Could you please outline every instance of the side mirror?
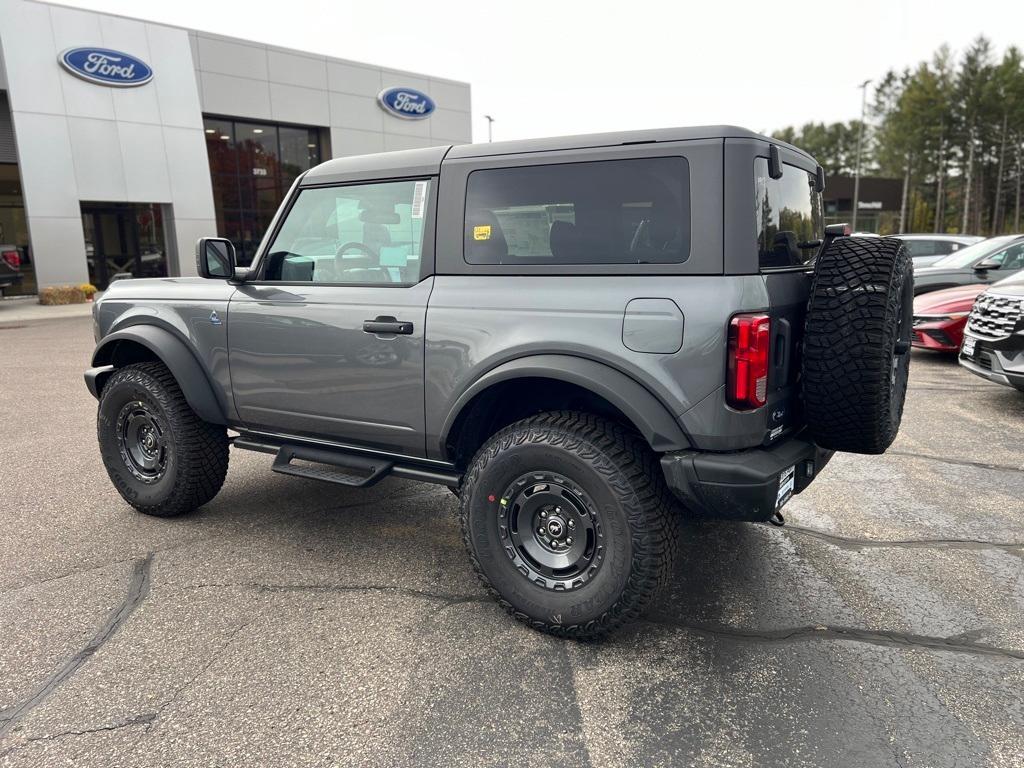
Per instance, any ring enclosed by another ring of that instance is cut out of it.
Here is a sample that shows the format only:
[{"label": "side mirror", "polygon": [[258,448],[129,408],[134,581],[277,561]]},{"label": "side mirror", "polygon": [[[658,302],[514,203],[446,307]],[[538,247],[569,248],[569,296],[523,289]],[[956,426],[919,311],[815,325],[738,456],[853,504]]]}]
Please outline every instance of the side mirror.
[{"label": "side mirror", "polygon": [[974,272],[985,272],[989,270],[995,270],[1000,269],[1002,265],[1001,262],[991,259],[986,259],[974,265]]},{"label": "side mirror", "polygon": [[832,238],[839,237],[850,236],[852,231],[849,224],[845,223],[841,223],[837,224],[830,224],[825,227],[825,235]]},{"label": "side mirror", "polygon": [[209,279],[233,279],[235,272],[236,260],[235,249],[232,242],[223,238],[204,237],[198,240],[196,248],[196,260],[198,273],[201,277]]}]

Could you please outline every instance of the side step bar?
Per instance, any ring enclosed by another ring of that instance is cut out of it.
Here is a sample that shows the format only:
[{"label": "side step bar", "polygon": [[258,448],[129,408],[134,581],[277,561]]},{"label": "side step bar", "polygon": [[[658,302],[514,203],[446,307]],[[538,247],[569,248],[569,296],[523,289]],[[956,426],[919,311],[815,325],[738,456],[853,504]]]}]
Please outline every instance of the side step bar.
[{"label": "side step bar", "polygon": [[[457,488],[461,482],[461,476],[454,472],[446,472],[435,468],[402,461],[396,458],[362,454],[338,448],[316,447],[291,443],[276,444],[239,436],[232,441],[233,446],[241,449],[276,454],[271,470],[284,474],[335,483],[352,487],[369,487],[389,475]],[[319,465],[293,464],[295,460]]]},{"label": "side step bar", "polygon": [[[391,472],[394,466],[393,462],[358,456],[340,454],[333,451],[286,445],[280,448],[272,466],[272,470],[279,473],[320,480],[353,487],[369,487]],[[297,460],[314,463],[319,466],[295,465],[290,462]]]}]

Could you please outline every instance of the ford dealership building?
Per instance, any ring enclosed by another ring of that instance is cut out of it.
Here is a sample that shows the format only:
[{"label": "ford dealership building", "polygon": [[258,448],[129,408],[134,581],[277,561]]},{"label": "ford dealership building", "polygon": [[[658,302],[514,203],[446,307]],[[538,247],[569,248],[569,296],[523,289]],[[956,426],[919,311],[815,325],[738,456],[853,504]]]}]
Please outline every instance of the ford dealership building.
[{"label": "ford dealership building", "polygon": [[273,214],[297,174],[330,157],[471,142],[470,89],[467,84],[154,23],[27,0],[0,0],[0,244],[17,245],[25,277],[20,292],[32,293],[43,286],[91,282],[102,289],[118,273],[146,276],[194,274],[194,243],[199,236],[217,234],[234,240],[242,263],[249,261]]}]

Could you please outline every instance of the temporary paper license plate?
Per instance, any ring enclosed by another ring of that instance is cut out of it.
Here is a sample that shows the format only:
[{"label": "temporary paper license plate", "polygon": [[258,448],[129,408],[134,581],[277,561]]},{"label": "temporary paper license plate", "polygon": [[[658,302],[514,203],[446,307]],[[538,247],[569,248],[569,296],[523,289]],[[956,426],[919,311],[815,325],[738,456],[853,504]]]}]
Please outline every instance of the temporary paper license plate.
[{"label": "temporary paper license plate", "polygon": [[969,357],[973,357],[975,351],[976,339],[975,339],[966,335],[963,342],[962,351],[963,355]]},{"label": "temporary paper license plate", "polygon": [[795,475],[795,465],[783,471],[779,477],[779,485],[776,506],[776,511],[780,509],[791,498],[794,489]]}]

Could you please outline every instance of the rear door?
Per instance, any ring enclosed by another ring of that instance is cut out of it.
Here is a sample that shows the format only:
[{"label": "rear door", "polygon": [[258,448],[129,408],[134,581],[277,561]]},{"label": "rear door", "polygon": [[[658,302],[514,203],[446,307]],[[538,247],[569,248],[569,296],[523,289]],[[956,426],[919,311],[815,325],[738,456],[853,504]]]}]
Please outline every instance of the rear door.
[{"label": "rear door", "polygon": [[242,284],[231,300],[229,315],[229,353],[233,391],[238,415],[248,429],[325,439],[410,455],[423,455],[423,369],[425,313],[433,278],[422,279],[424,251],[432,242],[431,178],[419,178],[312,187],[299,190],[259,265],[259,279]]},{"label": "rear door", "polygon": [[824,232],[822,196],[815,186],[815,164],[807,158],[781,147],[782,173],[780,178],[770,178],[767,153],[753,158],[750,178],[754,189],[754,238],[757,254],[757,266],[763,276],[769,299],[769,313],[772,319],[772,337],[766,413],[767,442],[773,442],[802,424],[799,394],[800,351],[806,311],[812,276],[811,261],[819,249]]}]

